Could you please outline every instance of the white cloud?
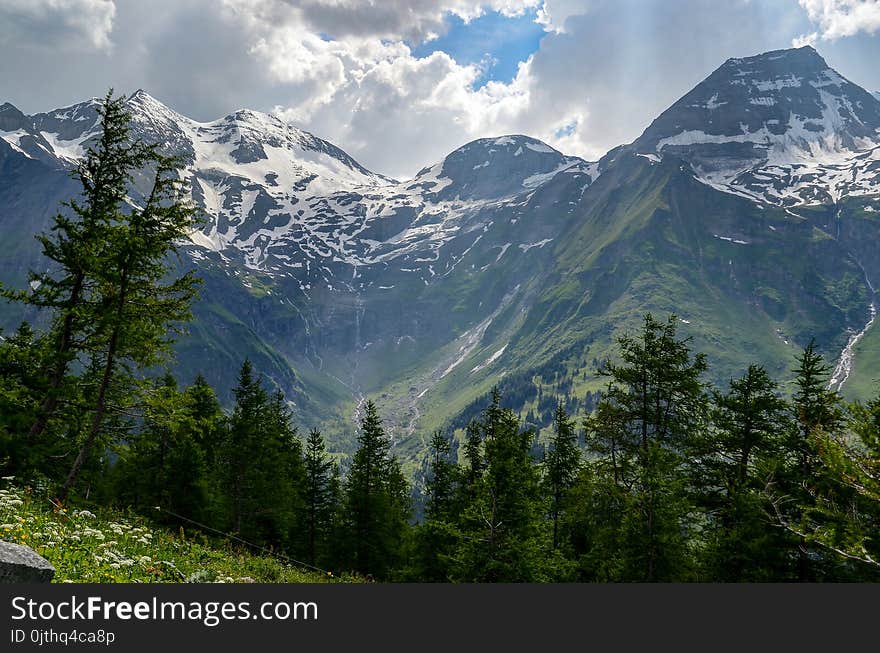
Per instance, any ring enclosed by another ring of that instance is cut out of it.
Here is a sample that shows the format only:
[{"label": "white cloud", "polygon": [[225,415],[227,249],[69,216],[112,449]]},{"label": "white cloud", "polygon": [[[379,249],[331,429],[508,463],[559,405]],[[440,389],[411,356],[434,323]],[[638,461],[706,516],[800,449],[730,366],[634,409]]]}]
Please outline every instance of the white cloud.
[{"label": "white cloud", "polygon": [[[612,147],[632,140],[660,113],[727,58],[777,49],[802,32],[815,30],[818,41],[826,31],[820,23],[805,31],[806,11],[795,2],[745,0],[717,3],[700,0],[333,0],[131,0],[114,3],[100,0],[0,0],[0,77],[3,81],[3,97],[31,114],[104,93],[109,85],[126,92],[142,87],[178,111],[199,120],[211,120],[241,108],[278,112],[299,126],[342,147],[370,169],[395,176],[408,177],[471,139],[516,132],[542,139],[563,152],[595,160]],[[545,31],[538,48],[507,83],[494,82],[475,89],[489,63],[468,64],[442,52],[416,57],[415,46],[447,30],[450,13],[466,21],[493,9],[511,15],[536,8]],[[862,75],[861,84],[880,89],[870,39],[852,39],[848,50],[826,40],[822,50],[844,74]],[[78,48],[72,56],[59,56],[58,48]],[[109,39],[119,46],[107,57]]]},{"label": "white cloud", "polygon": [[802,35],[792,39],[791,44],[793,48],[799,48],[805,46],[814,46],[818,40],[819,36],[818,32],[813,32],[811,33]]},{"label": "white cloud", "polygon": [[0,5],[0,33],[7,32],[7,37],[18,42],[37,43],[50,47],[85,46],[101,49],[110,48],[110,36],[116,11],[114,0],[4,0]]},{"label": "white cloud", "polygon": [[843,37],[853,36],[861,32],[872,34],[880,29],[880,1],[876,0],[799,0],[799,4],[806,10],[809,20],[820,28],[817,32],[799,37],[793,41],[802,44],[812,44],[819,38],[826,40],[833,40]]},{"label": "white cloud", "polygon": [[269,26],[296,23],[337,39],[349,37],[368,37],[425,41],[446,30],[446,18],[453,14],[468,23],[488,11],[495,11],[507,16],[520,16],[527,10],[539,7],[543,0],[380,0],[297,0],[293,2],[286,0],[223,0],[225,5],[249,21],[255,20]]},{"label": "white cloud", "polygon": [[565,23],[568,18],[586,14],[589,10],[589,4],[588,0],[545,0],[537,15],[537,22],[543,25],[546,30],[558,33],[565,32]]},{"label": "white cloud", "polygon": [[[288,120],[345,148],[367,167],[392,176],[406,177],[474,138],[519,132],[541,139],[564,152],[595,160],[613,146],[630,141],[665,107],[727,57],[761,50],[761,32],[731,30],[729,26],[753,23],[753,5],[747,1],[720,6],[700,0],[646,3],[642,0],[429,0],[298,0],[295,4],[278,0],[225,0],[226,18],[247,35],[250,56],[275,85],[273,109]],[[408,46],[443,32],[450,13],[468,21],[491,9],[511,15],[539,6],[538,19],[547,31],[537,52],[519,66],[518,74],[508,83],[493,82],[476,89],[480,66],[461,64],[442,51],[418,59]],[[689,25],[687,40],[668,25]]]},{"label": "white cloud", "polygon": [[529,72],[530,62],[523,62],[515,79],[508,83],[492,82],[475,89],[481,71],[480,65],[460,64],[443,51],[417,58],[405,41],[416,35],[425,40],[442,31],[450,13],[468,21],[490,9],[511,17],[537,5],[539,0],[461,0],[369,3],[361,0],[306,0],[294,6],[275,0],[262,1],[226,0],[229,15],[253,36],[250,52],[289,95],[289,100],[276,106],[275,111],[283,117],[345,147],[367,165],[387,174],[407,176],[469,140],[490,134],[528,129],[529,133],[552,140],[555,131],[545,125],[577,122],[563,111],[539,125],[532,117],[535,82]]}]

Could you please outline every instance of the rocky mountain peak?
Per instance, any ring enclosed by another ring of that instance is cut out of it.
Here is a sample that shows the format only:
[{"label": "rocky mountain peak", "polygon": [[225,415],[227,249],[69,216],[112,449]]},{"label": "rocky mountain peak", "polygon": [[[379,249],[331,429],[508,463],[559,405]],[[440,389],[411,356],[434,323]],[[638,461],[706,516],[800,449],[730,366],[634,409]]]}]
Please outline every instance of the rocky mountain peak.
[{"label": "rocky mountain peak", "polygon": [[810,46],[800,48],[774,51],[751,57],[729,59],[657,118],[636,142],[640,152],[677,152],[706,169],[729,166],[730,161],[812,157],[862,149],[872,143],[880,129],[880,102],[868,92],[847,80],[827,65],[824,59]]},{"label": "rocky mountain peak", "polygon": [[524,135],[507,135],[499,137],[478,139],[460,147],[432,166],[423,169],[415,176],[414,183],[423,186],[426,192],[436,194],[441,199],[490,199],[524,192],[534,187],[554,174],[572,166],[586,163],[579,158],[566,156],[539,140]]}]

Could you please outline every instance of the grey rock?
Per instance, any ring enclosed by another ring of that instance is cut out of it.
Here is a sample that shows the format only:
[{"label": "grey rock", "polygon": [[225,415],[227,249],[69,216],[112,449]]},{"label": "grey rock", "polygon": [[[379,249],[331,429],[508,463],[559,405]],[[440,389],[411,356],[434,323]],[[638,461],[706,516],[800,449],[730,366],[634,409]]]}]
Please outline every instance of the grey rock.
[{"label": "grey rock", "polygon": [[19,583],[49,583],[52,579],[56,570],[48,561],[27,546],[0,541],[0,584]]}]

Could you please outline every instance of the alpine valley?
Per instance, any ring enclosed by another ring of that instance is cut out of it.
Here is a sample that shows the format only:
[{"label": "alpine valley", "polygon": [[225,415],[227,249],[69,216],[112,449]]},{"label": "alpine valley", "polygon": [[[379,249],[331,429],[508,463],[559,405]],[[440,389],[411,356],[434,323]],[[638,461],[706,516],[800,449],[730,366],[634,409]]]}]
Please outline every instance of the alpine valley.
[{"label": "alpine valley", "polygon": [[[375,399],[401,456],[414,462],[434,428],[459,428],[485,404],[485,395],[497,383],[508,404],[539,429],[551,423],[556,396],[564,396],[571,413],[585,412],[604,383],[595,368],[611,353],[615,338],[638,325],[645,313],[675,314],[695,350],[707,352],[713,381],[721,383],[758,361],[778,380],[788,382],[795,355],[813,338],[827,359],[836,364],[832,383],[850,398],[865,398],[880,373],[880,334],[874,325],[880,269],[880,99],[834,72],[810,46],[727,61],[653,121],[639,138],[593,162],[566,155],[531,137],[515,135],[475,140],[402,182],[369,171],[336,146],[269,115],[243,110],[210,123],[193,122],[140,90],[127,99],[137,136],[183,158],[193,200],[204,211],[204,224],[182,248],[181,264],[205,279],[188,335],[178,343],[176,374],[187,383],[200,371],[220,392],[229,391],[244,357],[286,393],[302,426],[322,425],[336,451],[351,450],[354,417],[365,398]],[[27,270],[42,264],[34,234],[47,228],[60,203],[78,192],[68,173],[97,135],[97,99],[29,117],[8,103],[0,106],[0,277],[9,285],[25,286]],[[25,317],[11,304],[0,315],[8,329]]]}]

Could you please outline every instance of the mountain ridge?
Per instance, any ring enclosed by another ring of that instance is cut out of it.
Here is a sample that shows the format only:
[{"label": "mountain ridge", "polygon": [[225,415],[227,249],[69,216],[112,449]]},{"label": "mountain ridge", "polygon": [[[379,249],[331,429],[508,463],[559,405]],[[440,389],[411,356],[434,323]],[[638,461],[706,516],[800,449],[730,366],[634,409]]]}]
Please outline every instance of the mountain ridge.
[{"label": "mountain ridge", "polygon": [[[633,142],[613,149],[596,163],[569,156],[524,134],[475,139],[406,180],[394,180],[365,169],[341,149],[267,114],[241,110],[207,124],[189,120],[140,90],[131,96],[135,134],[185,158],[184,175],[209,221],[184,248],[185,264],[207,278],[191,335],[179,344],[180,375],[205,371],[214,385],[227,386],[229,373],[246,354],[287,393],[305,424],[336,422],[335,445],[345,451],[347,425],[365,396],[376,396],[404,453],[418,454],[421,431],[446,424],[495,383],[501,383],[517,409],[546,425],[545,393],[561,395],[582,411],[601,384],[592,364],[607,357],[612,339],[636,323],[644,310],[678,313],[682,328],[709,350],[721,381],[754,354],[777,375],[785,375],[789,357],[813,335],[830,358],[850,348],[851,387],[862,388],[880,366],[866,354],[877,336],[867,327],[880,268],[875,256],[880,210],[880,102],[832,70],[811,47],[728,60],[663,113]],[[0,144],[20,166],[29,158],[62,168],[71,160],[55,154],[51,138],[27,131],[9,104],[0,107]],[[67,107],[70,140],[54,139],[63,152],[88,143],[89,103]],[[31,212],[31,225],[45,224],[49,211],[30,196],[23,205],[0,195],[0,231],[9,231],[13,210]],[[29,256],[7,256],[6,274],[20,276]],[[54,129],[66,109],[39,115]],[[46,173],[29,172],[34,183],[53,184]]]}]

